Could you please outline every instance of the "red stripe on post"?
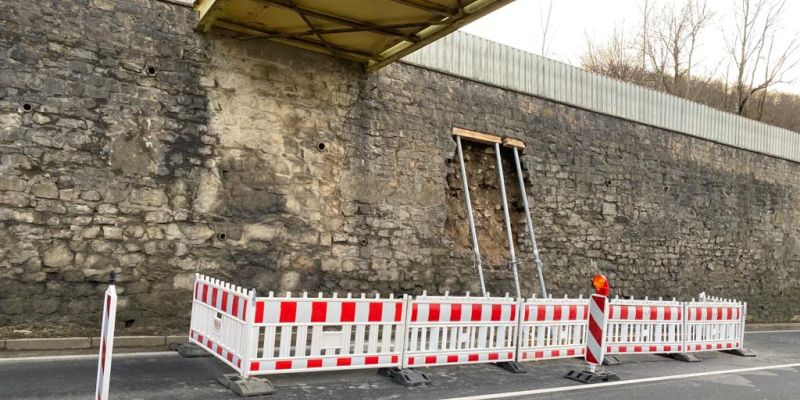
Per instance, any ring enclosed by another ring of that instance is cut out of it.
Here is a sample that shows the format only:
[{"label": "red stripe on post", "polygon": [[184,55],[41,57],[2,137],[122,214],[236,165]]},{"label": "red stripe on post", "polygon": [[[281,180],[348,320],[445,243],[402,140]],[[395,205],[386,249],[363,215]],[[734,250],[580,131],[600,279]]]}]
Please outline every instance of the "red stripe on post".
[{"label": "red stripe on post", "polygon": [[352,363],[352,359],[350,358],[340,358],[338,359],[337,360],[337,366],[350,366]]},{"label": "red stripe on post", "polygon": [[280,308],[279,323],[291,323],[295,322],[296,318],[297,302],[291,301],[282,301],[280,304]]},{"label": "red stripe on post", "polygon": [[431,322],[438,322],[440,317],[440,304],[429,304],[428,321]]},{"label": "red stripe on post", "polygon": [[539,359],[543,358],[544,356],[544,355],[543,351],[538,351],[534,352],[534,358]]},{"label": "red stripe on post", "polygon": [[398,361],[398,357],[397,355],[393,355],[392,357],[391,355],[391,362],[393,363],[397,363]]},{"label": "red stripe on post", "polygon": [[426,356],[425,359],[425,363],[428,364],[435,364],[436,362],[436,356]]},{"label": "red stripe on post", "polygon": [[602,343],[603,341],[602,340],[603,334],[602,330],[594,319],[595,318],[590,318],[589,323],[589,331],[592,336],[597,343]]},{"label": "red stripe on post", "polygon": [[212,307],[216,307],[217,306],[217,302],[218,288],[217,289],[216,287],[212,289],[212,294],[211,303]]},{"label": "red stripe on post", "polygon": [[369,302],[368,322],[382,322],[382,315],[383,303],[377,302]]},{"label": "red stripe on post", "polygon": [[399,302],[395,304],[395,309],[394,322],[398,322],[402,320],[402,317],[403,303]]},{"label": "red stripe on post", "polygon": [[629,315],[627,306],[618,306],[620,309],[620,319],[624,320],[628,319]]},{"label": "red stripe on post", "polygon": [[511,320],[517,320],[516,304],[512,304],[511,307]]},{"label": "red stripe on post", "polygon": [[650,309],[650,314],[649,318],[651,321],[656,320],[658,320],[658,307],[654,306],[651,306]]},{"label": "red stripe on post", "polygon": [[477,354],[472,354],[468,355],[468,361],[471,362],[475,362],[479,361],[479,355]]},{"label": "red stripe on post", "polygon": [[323,361],[322,359],[309,359],[307,362],[307,368],[317,368],[322,367]]},{"label": "red stripe on post", "polygon": [[416,322],[418,318],[418,304],[414,303],[413,305],[412,303],[411,320],[412,322]]},{"label": "red stripe on post", "polygon": [[569,356],[573,356],[577,354],[576,353],[575,349],[568,349],[567,351],[567,355]]},{"label": "red stripe on post", "polygon": [[664,319],[668,321],[671,320],[671,307],[664,307]]},{"label": "red stripe on post", "polygon": [[499,354],[497,353],[489,353],[488,355],[488,359],[491,360],[495,360],[499,359]]},{"label": "red stripe on post", "polygon": [[494,321],[500,321],[501,319],[502,310],[502,306],[500,305],[492,305],[491,312],[491,320]]},{"label": "red stripe on post", "polygon": [[251,362],[250,369],[250,371],[258,371],[260,368],[260,363],[258,362]]},{"label": "red stripe on post", "polygon": [[450,321],[452,322],[461,320],[462,309],[462,305],[460,304],[453,304],[451,305],[450,314]]},{"label": "red stripe on post", "polygon": [[282,360],[280,361],[276,361],[275,365],[275,369],[278,370],[291,369],[292,367],[292,361],[290,360]]},{"label": "red stripe on post", "polygon": [[453,363],[458,362],[458,356],[456,355],[448,355],[447,358],[447,362],[449,363]]},{"label": "red stripe on post", "polygon": [[524,317],[523,317],[526,322],[530,320],[530,307],[528,306],[523,306],[524,308]]},{"label": "red stripe on post", "polygon": [[264,317],[264,313],[265,303],[262,301],[257,301],[256,304],[255,323],[263,323]]},{"label": "red stripe on post", "polygon": [[232,313],[233,316],[238,317],[239,317],[239,299],[237,296],[233,296]]},{"label": "red stripe on post", "polygon": [[371,365],[378,364],[379,362],[379,357],[377,356],[368,356],[366,357],[365,358],[365,364],[367,365]]},{"label": "red stripe on post", "polygon": [[202,297],[202,302],[207,304],[208,303],[207,299],[208,293],[208,285],[203,284]]},{"label": "red stripe on post", "polygon": [[194,299],[198,300],[200,295],[199,288],[199,283],[200,282],[196,281],[194,287],[194,293],[193,295]]},{"label": "red stripe on post", "polygon": [[233,361],[233,353],[228,353],[227,357],[226,357],[228,361],[232,363]]},{"label": "red stripe on post", "polygon": [[643,318],[643,307],[641,306],[635,306],[635,320],[642,320]]},{"label": "red stripe on post", "polygon": [[243,300],[242,303],[242,319],[245,320],[247,319],[247,314],[248,302],[247,300]]},{"label": "red stripe on post", "polygon": [[227,312],[227,307],[228,293],[223,291],[222,296],[222,300],[221,307],[224,312]]},{"label": "red stripe on post", "polygon": [[327,308],[328,302],[312,302],[311,319],[311,323],[317,323],[326,322],[327,318]]},{"label": "red stripe on post", "polygon": [[576,320],[577,316],[577,306],[575,305],[570,305],[569,308],[568,320],[572,321]]},{"label": "red stripe on post", "polygon": [[356,306],[355,302],[343,302],[341,305],[341,322],[354,322],[355,318],[355,310]]},{"label": "red stripe on post", "polygon": [[561,353],[560,354],[560,350],[552,350],[551,352],[551,356],[554,357],[559,357]]}]

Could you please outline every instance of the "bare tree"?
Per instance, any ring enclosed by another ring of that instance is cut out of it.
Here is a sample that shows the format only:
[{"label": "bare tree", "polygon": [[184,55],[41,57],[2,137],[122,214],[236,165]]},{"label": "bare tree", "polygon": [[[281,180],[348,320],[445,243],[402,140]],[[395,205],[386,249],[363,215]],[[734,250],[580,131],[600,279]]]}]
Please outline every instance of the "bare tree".
[{"label": "bare tree", "polygon": [[763,109],[769,89],[779,83],[786,83],[785,74],[800,62],[795,56],[800,46],[796,37],[782,47],[776,43],[777,34],[780,30],[781,17],[785,4],[785,0],[740,0],[737,7],[735,31],[729,41],[729,50],[736,73],[736,81],[734,86],[735,112],[740,115],[746,115],[750,103],[754,97],[759,96],[757,117],[762,118],[764,113]]},{"label": "bare tree", "polygon": [[545,2],[540,2],[540,24],[542,37],[541,44],[541,49],[540,54],[543,56],[547,56],[549,45],[549,36],[550,32],[551,20],[553,9],[553,1],[551,0],[546,1],[547,8],[547,12],[545,13],[542,12],[541,5]]},{"label": "bare tree", "polygon": [[610,40],[602,44],[598,44],[593,41],[588,34],[586,35],[587,47],[587,51],[582,55],[580,61],[583,69],[606,76],[633,83],[642,84],[646,83],[644,71],[639,65],[637,55],[630,42],[625,37],[624,31],[616,26]]},{"label": "bare tree", "polygon": [[684,97],[691,98],[692,70],[696,62],[695,55],[699,36],[712,20],[714,14],[710,11],[705,1],[686,0],[681,6],[671,3],[667,5],[663,5],[656,11],[656,3],[645,2],[641,10],[642,24],[636,43],[642,55],[644,68],[655,72],[656,77],[660,79],[661,90]]}]

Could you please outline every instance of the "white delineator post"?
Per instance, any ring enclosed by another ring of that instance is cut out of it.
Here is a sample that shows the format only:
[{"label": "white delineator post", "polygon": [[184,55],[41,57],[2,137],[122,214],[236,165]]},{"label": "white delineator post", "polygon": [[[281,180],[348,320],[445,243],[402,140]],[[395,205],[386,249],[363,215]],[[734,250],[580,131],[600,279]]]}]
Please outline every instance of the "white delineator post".
[{"label": "white delineator post", "polygon": [[593,294],[590,299],[589,308],[589,316],[587,342],[587,350],[585,356],[585,360],[589,365],[590,371],[594,372],[596,366],[602,364],[605,354],[605,333],[607,326],[608,300],[606,296],[597,294]]},{"label": "white delineator post", "polygon": [[104,295],[104,305],[98,364],[95,400],[105,400],[109,399],[109,387],[114,335],[117,301],[117,296],[115,288],[115,275],[112,271],[109,281],[109,286]]}]

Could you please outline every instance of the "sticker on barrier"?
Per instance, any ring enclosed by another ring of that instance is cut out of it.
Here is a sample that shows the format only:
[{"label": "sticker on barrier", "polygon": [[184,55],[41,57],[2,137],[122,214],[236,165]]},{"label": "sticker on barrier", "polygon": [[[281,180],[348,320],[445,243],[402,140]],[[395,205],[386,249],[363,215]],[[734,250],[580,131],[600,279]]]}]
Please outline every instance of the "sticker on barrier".
[{"label": "sticker on barrier", "polygon": [[609,318],[606,335],[606,354],[649,353],[674,353],[683,351],[683,304],[676,301],[633,300],[619,299],[610,300],[610,307]]},{"label": "sticker on barrier", "polygon": [[304,293],[303,297],[268,297],[256,299],[253,318],[255,337],[250,349],[253,355],[249,362],[248,373],[252,375],[261,374],[298,372],[313,370],[332,370],[393,367],[399,366],[402,352],[405,299],[385,298],[352,298],[349,294],[347,298],[329,297],[308,298]]},{"label": "sticker on barrier", "polygon": [[422,295],[409,302],[410,313],[408,317],[405,356],[403,360],[403,368],[427,366],[515,361],[517,330],[517,302],[513,298],[469,297],[430,297]]},{"label": "sticker on barrier", "polygon": [[535,297],[526,300],[522,305],[522,314],[520,324],[518,361],[525,361],[576,357],[585,356],[586,342],[589,300],[584,298],[572,299],[540,299]]}]

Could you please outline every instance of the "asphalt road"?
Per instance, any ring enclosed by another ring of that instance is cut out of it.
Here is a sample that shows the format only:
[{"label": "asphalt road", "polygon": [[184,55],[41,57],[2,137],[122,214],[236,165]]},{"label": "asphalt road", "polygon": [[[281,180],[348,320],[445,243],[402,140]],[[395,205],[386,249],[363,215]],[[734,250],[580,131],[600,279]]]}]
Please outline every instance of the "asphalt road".
[{"label": "asphalt road", "polygon": [[[578,359],[524,363],[526,374],[512,374],[492,365],[478,365],[427,368],[433,382],[429,387],[406,388],[376,374],[374,370],[281,375],[270,377],[279,390],[275,395],[263,397],[270,400],[342,399],[420,400],[459,399],[484,400],[496,398],[534,399],[680,399],[796,399],[800,398],[800,331],[747,333],[745,344],[759,355],[754,358],[744,358],[722,353],[700,353],[701,363],[686,363],[657,356],[624,356],[622,365],[607,368],[622,377],[622,382],[612,384],[584,385],[562,378],[568,370],[583,367]],[[240,398],[214,381],[217,375],[232,371],[214,358],[183,359],[172,352],[140,355],[115,355],[112,368],[111,397],[116,400],[155,399],[195,400]],[[85,357],[25,360],[17,359],[0,360],[0,399],[87,399],[93,396],[97,358]]]}]

